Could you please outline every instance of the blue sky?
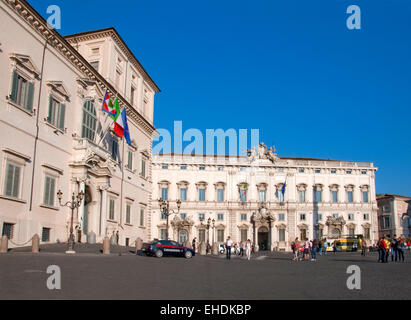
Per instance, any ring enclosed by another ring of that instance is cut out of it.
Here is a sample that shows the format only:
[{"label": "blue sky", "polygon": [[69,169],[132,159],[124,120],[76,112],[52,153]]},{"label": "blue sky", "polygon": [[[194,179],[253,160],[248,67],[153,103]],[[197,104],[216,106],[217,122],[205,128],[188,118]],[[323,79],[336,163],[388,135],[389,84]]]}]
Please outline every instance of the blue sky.
[{"label": "blue sky", "polygon": [[[127,5],[107,0],[94,1],[30,0],[30,4],[46,18],[46,8],[52,4],[60,5],[62,12],[62,27],[60,31],[63,35],[114,26],[162,90],[155,100],[155,127],[172,130],[174,120],[183,120],[183,130],[196,127],[205,133],[205,129],[260,129],[260,138],[268,145],[275,144],[280,156],[317,157],[341,160],[372,161],[379,168],[376,181],[378,193],[393,193],[411,195],[411,133],[410,129],[411,103],[411,1],[407,0],[258,0],[254,1],[212,0],[201,1],[187,0],[127,1]],[[347,7],[352,4],[360,5],[362,15],[362,30],[351,31],[346,28]]]}]

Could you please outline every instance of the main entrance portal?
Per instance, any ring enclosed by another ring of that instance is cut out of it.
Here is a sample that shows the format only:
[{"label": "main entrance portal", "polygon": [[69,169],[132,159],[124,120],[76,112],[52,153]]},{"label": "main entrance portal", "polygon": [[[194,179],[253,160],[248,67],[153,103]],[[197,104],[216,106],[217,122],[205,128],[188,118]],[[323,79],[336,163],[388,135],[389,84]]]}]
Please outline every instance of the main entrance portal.
[{"label": "main entrance portal", "polygon": [[258,243],[259,251],[265,251],[270,250],[269,245],[269,232],[267,228],[265,227],[261,227],[258,231]]}]

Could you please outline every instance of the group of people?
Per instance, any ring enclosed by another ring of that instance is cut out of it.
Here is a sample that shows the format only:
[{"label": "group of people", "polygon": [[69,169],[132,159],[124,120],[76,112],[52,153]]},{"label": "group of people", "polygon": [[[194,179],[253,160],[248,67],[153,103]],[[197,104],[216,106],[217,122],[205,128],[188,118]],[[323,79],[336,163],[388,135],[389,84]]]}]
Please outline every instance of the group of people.
[{"label": "group of people", "polygon": [[400,261],[404,262],[405,261],[404,257],[404,253],[406,249],[406,241],[400,237],[399,239],[395,234],[391,239],[386,236],[380,238],[377,245],[379,254],[378,262],[384,263],[388,263],[389,257],[391,254],[391,261],[394,262]]},{"label": "group of people", "polygon": [[243,256],[244,256],[244,250],[248,260],[252,259],[251,258],[252,248],[251,240],[249,238],[245,243],[241,242],[240,244],[235,243],[232,241],[230,235],[225,242],[226,259],[230,260],[231,258],[231,254],[232,248],[235,248],[235,252],[238,252],[238,255]]},{"label": "group of people", "polygon": [[[306,260],[316,261],[317,253],[326,255],[328,251],[329,245],[326,240],[322,240],[318,241],[315,239],[309,241],[307,237],[300,242],[298,237],[293,241],[291,243],[291,247],[293,254],[293,261],[299,261]],[[335,240],[332,245],[332,250],[334,254],[337,252],[337,244]],[[311,259],[310,257],[311,254]]]}]

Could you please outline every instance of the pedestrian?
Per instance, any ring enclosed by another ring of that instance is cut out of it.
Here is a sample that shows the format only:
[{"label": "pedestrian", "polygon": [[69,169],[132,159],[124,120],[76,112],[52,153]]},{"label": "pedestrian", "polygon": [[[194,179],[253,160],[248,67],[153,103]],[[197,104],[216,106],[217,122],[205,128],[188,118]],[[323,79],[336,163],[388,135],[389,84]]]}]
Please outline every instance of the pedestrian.
[{"label": "pedestrian", "polygon": [[240,254],[242,258],[244,255],[244,242],[241,242],[240,245]]},{"label": "pedestrian", "polygon": [[365,239],[364,238],[361,242],[361,255],[365,257],[366,256],[366,252],[367,244]]},{"label": "pedestrian", "polygon": [[324,254],[325,256],[327,254],[328,246],[328,245],[326,238],[323,242]]},{"label": "pedestrian", "polygon": [[396,235],[394,235],[390,242],[391,246],[391,261],[394,262],[394,261],[397,262],[398,258],[398,249],[397,244],[398,246],[398,241]]},{"label": "pedestrian", "polygon": [[305,237],[304,248],[304,260],[308,261],[309,260],[310,250],[310,242],[307,237],[306,239]]},{"label": "pedestrian", "polygon": [[386,245],[383,237],[380,237],[378,244],[378,248],[379,256],[378,262],[384,263],[385,261],[385,251]]},{"label": "pedestrian", "polygon": [[248,260],[252,259],[251,258],[251,254],[252,248],[251,241],[252,240],[248,239],[246,245],[246,255]]},{"label": "pedestrian", "polygon": [[318,244],[318,249],[320,257],[322,254],[322,240],[320,240]]},{"label": "pedestrian", "polygon": [[226,259],[230,260],[231,258],[231,248],[233,244],[233,241],[232,241],[230,236],[229,235],[225,244],[226,246]]},{"label": "pedestrian", "polygon": [[403,263],[405,259],[404,258],[405,244],[404,240],[400,237],[398,243],[397,242],[397,247],[399,258],[400,263],[401,261],[401,259]]},{"label": "pedestrian", "polygon": [[119,243],[119,231],[117,231],[116,234],[116,242],[118,246]]},{"label": "pedestrian", "polygon": [[192,241],[192,246],[195,253],[196,250],[196,237],[194,237],[194,239]]},{"label": "pedestrian", "polygon": [[387,235],[384,240],[385,246],[385,258],[384,262],[387,263],[388,263],[388,260],[390,251],[391,243],[388,238]]},{"label": "pedestrian", "polygon": [[317,247],[317,241],[315,238],[313,241],[312,239],[311,248],[311,261],[316,261]]},{"label": "pedestrian", "polygon": [[337,240],[334,240],[333,245],[333,253],[336,254],[337,250]]},{"label": "pedestrian", "polygon": [[298,237],[292,242],[291,246],[293,251],[294,257],[293,256],[293,261],[298,261],[298,256],[299,246],[300,248],[299,244]]}]

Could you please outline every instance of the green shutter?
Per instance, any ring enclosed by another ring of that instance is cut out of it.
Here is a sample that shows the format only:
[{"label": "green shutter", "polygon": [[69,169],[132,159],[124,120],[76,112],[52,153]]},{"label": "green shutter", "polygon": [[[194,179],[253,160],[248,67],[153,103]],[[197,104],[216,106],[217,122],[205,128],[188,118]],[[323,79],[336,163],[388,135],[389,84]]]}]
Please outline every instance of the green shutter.
[{"label": "green shutter", "polygon": [[60,104],[60,116],[59,123],[58,127],[62,130],[64,131],[65,112],[65,108],[66,108],[65,104]]},{"label": "green shutter", "polygon": [[12,86],[11,91],[10,98],[12,102],[17,103],[17,99],[18,83],[18,77],[17,72],[18,71],[14,70],[12,76]]},{"label": "green shutter", "polygon": [[50,181],[49,177],[46,176],[45,181],[44,189],[44,193],[43,204],[47,205],[49,201],[48,202],[49,198],[49,191]]},{"label": "green shutter", "polygon": [[50,123],[52,123],[54,111],[53,108],[53,99],[51,95],[49,98],[49,106],[48,117],[47,121]]},{"label": "green shutter", "polygon": [[54,206],[54,201],[55,185],[55,180],[54,178],[50,178],[50,183],[49,194],[49,198],[48,196],[49,203],[48,203],[50,206]]},{"label": "green shutter", "polygon": [[33,108],[33,104],[34,90],[34,84],[32,82],[28,82],[27,97],[26,101],[26,105],[25,108],[31,112],[32,112]]},{"label": "green shutter", "polygon": [[14,167],[12,164],[8,163],[7,166],[6,176],[5,185],[5,195],[8,196],[12,196],[13,182]]},{"label": "green shutter", "polygon": [[12,196],[16,198],[18,198],[19,189],[20,175],[20,167],[16,166],[14,166],[14,171],[13,192]]}]

